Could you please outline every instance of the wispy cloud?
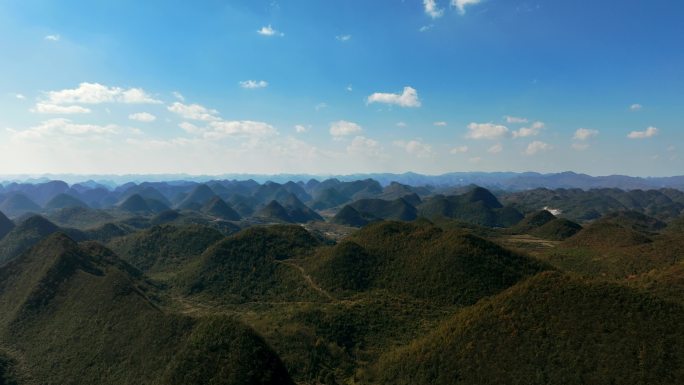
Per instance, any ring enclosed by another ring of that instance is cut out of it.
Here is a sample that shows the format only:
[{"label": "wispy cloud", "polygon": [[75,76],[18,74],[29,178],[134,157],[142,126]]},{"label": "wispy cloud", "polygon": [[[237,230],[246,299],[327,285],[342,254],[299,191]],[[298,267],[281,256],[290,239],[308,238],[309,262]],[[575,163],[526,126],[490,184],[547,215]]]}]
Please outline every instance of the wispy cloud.
[{"label": "wispy cloud", "polygon": [[45,137],[59,135],[77,136],[92,135],[104,135],[117,133],[117,126],[113,125],[107,125],[105,126],[89,124],[77,124],[68,119],[60,118],[45,121],[36,126],[20,131],[13,131],[13,137],[17,139],[32,140],[40,139]]},{"label": "wispy cloud", "polygon": [[240,87],[241,87],[245,89],[257,89],[264,88],[268,87],[269,83],[267,81],[261,80],[248,80],[244,81],[240,81],[239,83]]},{"label": "wispy cloud", "polygon": [[644,108],[643,107],[642,105],[637,103],[638,104],[633,104],[630,106],[630,110],[634,112],[640,111]]},{"label": "wispy cloud", "polygon": [[62,105],[46,103],[40,103],[39,101],[31,111],[32,112],[42,114],[87,114],[92,113],[90,109],[81,106],[75,105]]},{"label": "wispy cloud", "polygon": [[297,134],[305,133],[309,131],[311,127],[312,126],[307,126],[299,124],[300,125],[295,125],[295,130]]},{"label": "wispy cloud", "polygon": [[458,146],[450,150],[450,153],[453,154],[457,154],[466,153],[469,151],[469,147],[467,146]]},{"label": "wispy cloud", "polygon": [[269,24],[268,26],[264,26],[258,30],[257,29],[257,33],[263,36],[267,36],[269,37],[276,36],[280,36],[281,38],[285,34],[281,32],[276,30]]},{"label": "wispy cloud", "polygon": [[351,40],[352,36],[353,35],[347,34],[343,35],[339,35],[335,37],[337,41],[346,42],[350,40]]},{"label": "wispy cloud", "polygon": [[412,140],[408,141],[394,141],[393,144],[398,147],[402,148],[409,154],[415,156],[419,158],[426,158],[432,156],[432,147],[428,144],[426,144],[418,140]]},{"label": "wispy cloud", "polygon": [[180,116],[185,119],[204,121],[217,121],[221,119],[218,116],[218,111],[211,109],[205,107],[198,104],[191,104],[187,105],[180,102],[176,102],[167,108],[169,111],[174,113]]},{"label": "wispy cloud", "polygon": [[501,143],[499,143],[490,147],[487,151],[487,152],[491,154],[495,154],[499,153],[503,151],[503,147]]},{"label": "wispy cloud", "polygon": [[61,38],[60,35],[56,35],[55,34],[51,35],[46,35],[44,38],[44,40],[53,42],[57,42],[60,41]]},{"label": "wispy cloud", "polygon": [[447,122],[443,121],[437,121],[433,123],[434,126],[441,127],[446,127],[448,125]]},{"label": "wispy cloud", "polygon": [[504,116],[506,123],[511,124],[521,124],[528,123],[528,119],[526,118],[511,116],[507,116]]},{"label": "wispy cloud", "polygon": [[648,127],[645,131],[633,131],[629,133],[627,137],[630,139],[644,139],[651,138],[655,136],[659,133],[659,129],[655,127],[651,126],[652,127]]},{"label": "wispy cloud", "polygon": [[466,12],[466,7],[478,4],[482,1],[480,0],[452,0],[451,5],[457,9],[459,14],[464,15]]},{"label": "wispy cloud", "polygon": [[573,139],[577,140],[584,141],[597,136],[599,135],[599,131],[594,129],[580,128],[575,131],[573,138]]},{"label": "wispy cloud", "polygon": [[397,105],[401,107],[415,108],[421,106],[417,91],[413,88],[409,86],[405,86],[401,94],[385,93],[374,93],[367,98],[367,104],[380,103],[393,105]]}]

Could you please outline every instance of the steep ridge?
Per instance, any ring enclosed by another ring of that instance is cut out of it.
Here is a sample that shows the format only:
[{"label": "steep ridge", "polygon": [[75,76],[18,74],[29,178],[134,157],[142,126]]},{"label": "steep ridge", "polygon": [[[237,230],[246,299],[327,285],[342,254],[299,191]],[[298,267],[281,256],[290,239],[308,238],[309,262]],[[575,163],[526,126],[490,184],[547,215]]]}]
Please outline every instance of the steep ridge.
[{"label": "steep ridge", "polygon": [[234,210],[223,200],[217,196],[210,200],[202,207],[201,211],[206,214],[210,215],[223,220],[235,221],[239,221],[241,218],[239,214]]},{"label": "steep ridge", "polygon": [[36,215],[30,217],[19,224],[3,238],[0,241],[0,265],[18,256],[48,236],[60,230],[56,225],[44,218]]},{"label": "steep ridge", "polygon": [[22,364],[36,381],[43,384],[227,384],[293,384],[279,359],[260,337],[240,323],[225,317],[215,317],[195,319],[165,312],[147,298],[154,289],[144,282],[139,272],[99,245],[91,244],[80,246],[62,234],[55,234],[16,260],[0,269],[0,343],[21,352]]},{"label": "steep ridge", "polygon": [[387,354],[376,368],[376,384],[480,384],[487,383],[552,384],[610,383],[623,384],[677,384],[684,375],[684,332],[680,326],[684,311],[680,305],[668,303],[646,294],[608,283],[585,281],[554,272],[547,272],[525,281],[496,296],[461,311],[428,336]]},{"label": "steep ridge", "polygon": [[15,226],[15,224],[1,212],[0,213],[0,240],[6,236]]},{"label": "steep ridge", "polygon": [[388,220],[411,221],[417,218],[417,213],[416,208],[409,203],[404,198],[400,198],[392,201],[388,201],[380,199],[364,199],[358,200],[348,206],[353,208],[363,216],[372,218],[376,218]]},{"label": "steep ridge", "polygon": [[57,195],[47,202],[44,209],[53,210],[58,209],[79,207],[82,208],[88,207],[88,205],[79,199],[71,195],[63,193]]}]

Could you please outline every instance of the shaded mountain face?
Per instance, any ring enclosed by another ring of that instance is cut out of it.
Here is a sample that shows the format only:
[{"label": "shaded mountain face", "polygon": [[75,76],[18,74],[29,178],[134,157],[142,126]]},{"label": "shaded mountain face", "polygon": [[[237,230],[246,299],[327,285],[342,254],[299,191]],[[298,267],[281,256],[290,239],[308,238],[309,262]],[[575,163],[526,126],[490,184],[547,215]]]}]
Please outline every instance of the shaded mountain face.
[{"label": "shaded mountain face", "polygon": [[272,201],[255,214],[256,217],[279,222],[294,223],[305,223],[314,220],[322,220],[322,218],[314,211],[309,208],[300,201],[293,194],[289,194],[283,199],[282,203],[278,201]]},{"label": "shaded mountain face", "polygon": [[26,213],[33,212],[35,213],[40,211],[41,207],[25,195],[20,193],[15,193],[9,195],[0,205],[0,211],[11,217],[19,216]]},{"label": "shaded mountain face", "polygon": [[28,218],[20,223],[3,238],[0,241],[0,265],[15,258],[48,236],[60,230],[56,225],[44,218],[36,215]]},{"label": "shaded mountain face", "polygon": [[163,204],[162,202],[151,199],[145,199],[141,196],[137,194],[134,194],[118,205],[118,209],[132,213],[136,214],[140,214],[159,213],[169,210],[169,207]]},{"label": "shaded mountain face", "polygon": [[523,219],[523,215],[519,211],[512,207],[504,207],[491,192],[480,187],[476,187],[463,194],[448,196],[438,195],[425,200],[418,208],[419,215],[432,219],[443,218],[447,218],[456,219],[464,222],[491,227],[508,227],[516,224]]},{"label": "shaded mountain face", "polygon": [[15,224],[1,212],[0,213],[0,240],[6,236],[15,226]]},{"label": "shaded mountain face", "polygon": [[362,214],[350,205],[346,205],[332,218],[331,222],[337,224],[354,227],[362,227],[375,220],[380,220],[377,218],[373,217],[368,214]]},{"label": "shaded mountain face", "polygon": [[55,234],[13,262],[0,268],[0,334],[4,346],[21,352],[22,368],[38,383],[159,384],[293,384],[278,356],[250,329],[231,318],[216,316],[199,319],[167,313],[150,300],[154,289],[142,280],[139,272],[99,245],[89,244],[80,246],[64,235]]},{"label": "shaded mountain face", "polygon": [[241,219],[241,216],[234,210],[224,201],[220,197],[215,197],[208,201],[202,208],[202,212],[208,215],[221,219],[231,221],[237,221]]},{"label": "shaded mountain face", "polygon": [[353,208],[363,216],[367,217],[391,220],[410,221],[417,218],[417,209],[401,197],[393,201],[387,201],[379,199],[364,199],[356,201],[348,206]]},{"label": "shaded mountain face", "polygon": [[66,194],[62,193],[57,195],[45,204],[45,208],[49,210],[54,210],[58,209],[79,207],[82,208],[86,208],[89,206],[79,199],[73,196]]},{"label": "shaded mountain face", "polygon": [[201,184],[194,188],[194,190],[176,207],[179,209],[191,209],[196,210],[200,208],[217,195],[214,192],[210,187],[205,184]]},{"label": "shaded mountain face", "polygon": [[498,383],[550,384],[555,383],[609,383],[632,384],[646,383],[675,384],[684,376],[684,333],[679,325],[684,317],[683,307],[614,284],[587,282],[550,271],[523,282],[498,295],[459,312],[427,336],[409,345],[386,354],[375,370],[377,384],[453,384],[455,379],[464,384]]}]

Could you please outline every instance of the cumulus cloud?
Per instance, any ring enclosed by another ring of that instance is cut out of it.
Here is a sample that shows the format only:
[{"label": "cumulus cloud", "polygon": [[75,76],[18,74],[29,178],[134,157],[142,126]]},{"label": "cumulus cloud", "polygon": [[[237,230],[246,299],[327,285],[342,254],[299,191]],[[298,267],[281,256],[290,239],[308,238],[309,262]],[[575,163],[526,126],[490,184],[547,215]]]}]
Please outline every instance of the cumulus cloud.
[{"label": "cumulus cloud", "polygon": [[218,111],[212,109],[208,109],[205,107],[198,104],[193,104],[187,105],[180,102],[174,102],[171,106],[167,107],[168,110],[180,116],[185,119],[205,121],[215,121],[219,120],[218,116]]},{"label": "cumulus cloud", "polygon": [[47,98],[43,102],[49,104],[61,105],[70,104],[90,104],[113,103],[138,104],[159,104],[162,102],[153,98],[140,88],[132,88],[126,89],[119,87],[110,87],[97,83],[89,83],[85,82],[80,84],[78,88],[55,91],[51,91],[46,94]]},{"label": "cumulus cloud", "polygon": [[534,155],[540,152],[550,151],[553,147],[549,144],[541,141],[532,141],[527,147],[525,151],[526,156],[527,155]]},{"label": "cumulus cloud", "polygon": [[641,104],[635,103],[630,106],[630,110],[635,112],[643,109],[643,106]]},{"label": "cumulus cloud", "polygon": [[179,92],[178,91],[174,91],[172,94],[176,99],[182,102],[186,101],[185,100],[185,97]]},{"label": "cumulus cloud", "polygon": [[500,153],[503,149],[501,142],[490,147],[487,151],[488,153],[495,154]]},{"label": "cumulus cloud", "polygon": [[459,14],[464,15],[466,12],[466,6],[469,6],[478,4],[482,1],[480,0],[451,0],[451,5],[457,9],[459,13]]},{"label": "cumulus cloud", "polygon": [[130,120],[147,123],[155,121],[157,119],[156,116],[150,113],[145,112],[141,112],[139,113],[135,113],[128,116]]},{"label": "cumulus cloud", "polygon": [[435,19],[440,17],[443,16],[444,11],[437,6],[436,1],[437,0],[425,0],[423,1],[425,13],[432,18]]},{"label": "cumulus cloud", "polygon": [[66,106],[54,104],[38,102],[35,106],[31,111],[32,112],[42,114],[86,114],[91,113],[91,110],[77,105],[70,105]]},{"label": "cumulus cloud", "polygon": [[354,134],[362,132],[362,127],[355,123],[347,121],[341,120],[330,124],[330,133],[333,137],[337,138]]},{"label": "cumulus cloud", "polygon": [[652,127],[648,127],[645,131],[633,131],[629,133],[627,137],[630,139],[644,139],[651,138],[655,136],[659,133],[659,129],[655,127],[651,126]]},{"label": "cumulus cloud", "polygon": [[208,139],[218,139],[230,136],[264,136],[274,134],[277,132],[275,128],[269,124],[263,122],[253,121],[222,121],[214,121],[209,123],[209,128],[212,130],[208,130],[204,133],[204,137]]},{"label": "cumulus cloud", "polygon": [[469,147],[467,146],[457,146],[450,151],[451,154],[456,154],[465,153],[469,151]]},{"label": "cumulus cloud", "polygon": [[392,143],[396,146],[403,148],[406,152],[417,157],[422,158],[429,157],[432,153],[432,147],[429,145],[417,140],[412,140],[407,142],[405,141],[396,141]]},{"label": "cumulus cloud", "polygon": [[511,116],[507,116],[509,115],[503,117],[508,124],[521,124],[528,123],[528,119],[526,118]]},{"label": "cumulus cloud", "polygon": [[421,103],[418,97],[417,91],[413,88],[409,86],[405,86],[401,94],[385,93],[374,93],[367,98],[367,104],[377,103],[381,103],[393,105],[397,105],[401,107],[420,107]]},{"label": "cumulus cloud", "polygon": [[477,123],[473,122],[468,125],[469,131],[466,138],[475,139],[488,139],[493,140],[501,138],[505,136],[510,131],[506,126],[493,124],[494,123]]},{"label": "cumulus cloud", "polygon": [[335,37],[337,41],[346,42],[350,40],[351,40],[352,36],[348,34],[344,35],[339,35]]},{"label": "cumulus cloud", "polygon": [[56,35],[52,34],[54,35],[46,35],[44,38],[44,40],[48,41],[55,42],[59,41],[61,39],[60,35]]},{"label": "cumulus cloud", "polygon": [[537,121],[530,126],[521,128],[517,131],[513,131],[513,138],[517,138],[535,136],[539,134],[541,130],[545,128],[545,123]]},{"label": "cumulus cloud", "polygon": [[187,122],[183,122],[178,125],[182,129],[186,132],[192,134],[199,134],[204,132],[205,130],[191,123]]},{"label": "cumulus cloud", "polygon": [[245,89],[256,89],[265,88],[270,84],[266,81],[262,80],[256,81],[258,80],[247,80],[245,81],[240,81],[239,83],[240,87],[244,88]]},{"label": "cumulus cloud", "polygon": [[264,26],[258,30],[257,29],[257,33],[263,36],[270,36],[268,37],[275,36],[284,36],[284,33],[278,31],[272,28],[273,27],[269,24],[268,26]]},{"label": "cumulus cloud", "polygon": [[14,138],[30,140],[39,139],[49,136],[59,135],[80,136],[100,134],[113,134],[117,132],[117,126],[113,125],[108,125],[104,126],[89,124],[77,124],[68,119],[60,118],[45,121],[36,126],[20,131],[11,130],[14,134]]},{"label": "cumulus cloud", "polygon": [[599,134],[598,130],[582,128],[578,128],[575,132],[573,139],[583,141],[585,141],[591,138],[595,137]]}]

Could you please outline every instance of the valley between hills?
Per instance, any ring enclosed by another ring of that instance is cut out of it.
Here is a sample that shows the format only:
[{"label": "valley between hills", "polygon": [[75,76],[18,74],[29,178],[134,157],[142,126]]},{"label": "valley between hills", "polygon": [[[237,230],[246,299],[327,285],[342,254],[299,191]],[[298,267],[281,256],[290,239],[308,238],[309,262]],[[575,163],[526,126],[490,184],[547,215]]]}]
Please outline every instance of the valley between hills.
[{"label": "valley between hills", "polygon": [[679,384],[684,376],[684,194],[679,189],[558,188],[488,189],[474,185],[418,185],[363,179],[349,181],[314,180],[282,183],[230,180],[127,183],[113,186],[91,181],[71,185],[60,181],[0,184],[0,385],[73,384]]}]

